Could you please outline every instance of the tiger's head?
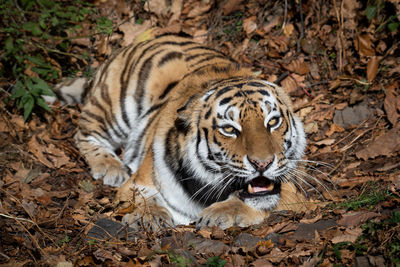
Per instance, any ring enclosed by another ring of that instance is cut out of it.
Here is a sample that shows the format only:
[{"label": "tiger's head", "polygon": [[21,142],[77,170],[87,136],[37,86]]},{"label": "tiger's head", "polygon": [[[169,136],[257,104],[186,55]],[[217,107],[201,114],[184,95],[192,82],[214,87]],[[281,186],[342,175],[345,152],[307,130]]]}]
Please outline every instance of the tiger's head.
[{"label": "tiger's head", "polygon": [[248,205],[258,210],[268,210],[274,208],[279,202],[281,190],[281,183],[292,180],[290,173],[303,154],[306,144],[305,136],[302,124],[292,111],[290,99],[280,87],[265,81],[251,78],[246,80],[240,79],[224,80],[211,85],[206,93],[202,95],[192,105],[188,127],[190,128],[189,140],[186,146],[187,162],[192,172],[201,179],[195,193],[197,199],[205,203],[225,200],[232,192],[237,192],[240,198]]}]

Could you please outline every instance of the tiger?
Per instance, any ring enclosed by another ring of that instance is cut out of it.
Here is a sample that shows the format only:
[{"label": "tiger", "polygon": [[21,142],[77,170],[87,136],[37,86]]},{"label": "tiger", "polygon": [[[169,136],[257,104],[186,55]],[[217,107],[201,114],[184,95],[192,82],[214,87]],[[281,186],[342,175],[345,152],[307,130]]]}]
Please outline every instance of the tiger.
[{"label": "tiger", "polygon": [[120,192],[126,192],[135,202],[134,211],[123,216],[122,221],[134,228],[185,225],[195,222],[197,227],[216,226],[225,229],[234,226],[244,227],[262,222],[272,209],[276,208],[285,197],[288,182],[297,182],[290,175],[305,152],[306,140],[302,122],[294,113],[291,100],[284,89],[275,84],[257,77],[251,69],[242,66],[236,61],[219,51],[196,42],[188,37],[168,34],[130,45],[118,51],[99,67],[92,80],[79,78],[59,88],[58,96],[65,101],[83,103],[78,130],[74,138],[77,146],[89,165],[93,179],[102,179],[105,185],[119,187]]}]

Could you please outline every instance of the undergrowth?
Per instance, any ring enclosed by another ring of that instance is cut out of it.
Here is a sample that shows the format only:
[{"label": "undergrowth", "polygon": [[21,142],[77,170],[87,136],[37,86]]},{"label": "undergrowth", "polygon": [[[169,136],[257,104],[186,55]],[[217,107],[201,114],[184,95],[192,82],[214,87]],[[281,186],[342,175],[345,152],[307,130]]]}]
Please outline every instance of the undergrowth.
[{"label": "undergrowth", "polygon": [[61,78],[62,66],[72,55],[83,61],[85,55],[73,55],[68,52],[71,45],[71,39],[79,38],[78,33],[85,23],[97,25],[92,34],[110,34],[112,30],[112,23],[109,19],[99,16],[95,8],[86,1],[20,0],[5,0],[0,2],[0,15],[2,19],[2,26],[0,38],[0,45],[5,48],[0,53],[0,74],[13,84],[6,89],[10,96],[7,100],[14,100],[18,110],[23,110],[24,120],[28,119],[33,110],[40,108],[50,111],[49,107],[43,99],[41,95],[53,95],[51,85]]},{"label": "undergrowth", "polygon": [[379,203],[392,196],[386,188],[383,188],[377,184],[373,182],[369,182],[365,185],[364,185],[359,196],[341,203],[336,204],[334,205],[340,208],[344,208],[347,210],[358,210],[362,208],[371,209],[375,207]]}]

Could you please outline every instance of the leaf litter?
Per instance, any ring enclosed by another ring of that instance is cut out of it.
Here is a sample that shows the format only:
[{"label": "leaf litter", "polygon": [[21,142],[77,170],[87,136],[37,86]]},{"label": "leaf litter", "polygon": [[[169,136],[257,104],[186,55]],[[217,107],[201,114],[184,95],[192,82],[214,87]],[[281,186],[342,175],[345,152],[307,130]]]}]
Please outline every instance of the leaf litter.
[{"label": "leaf litter", "polygon": [[[93,58],[92,67],[100,64],[116,49],[127,45],[138,38],[148,38],[156,34],[181,32],[224,52],[245,65],[253,67],[264,79],[277,82],[287,90],[294,102],[295,110],[304,121],[309,143],[304,164],[299,168],[316,179],[303,186],[309,209],[305,210],[300,205],[274,212],[260,224],[245,228],[233,227],[224,231],[216,227],[197,229],[192,225],[152,232],[135,232],[120,223],[123,214],[129,212],[134,206],[120,209],[114,203],[116,191],[91,178],[86,164],[74,145],[73,138],[79,118],[79,108],[54,106],[51,114],[35,114],[28,124],[12,105],[1,104],[0,119],[0,244],[0,264],[7,266],[196,266],[200,265],[215,266],[395,266],[399,264],[400,230],[400,164],[400,103],[398,46],[399,30],[390,31],[384,18],[396,22],[396,1],[386,1],[383,7],[380,1],[303,1],[163,1],[158,0],[125,2],[121,0],[94,1],[100,13],[114,21],[114,33],[108,37],[100,36],[72,40],[71,52],[86,52]],[[81,67],[78,77],[89,63],[72,57],[67,64]],[[373,8],[379,9],[378,16],[367,18]],[[90,34],[89,28],[81,28],[80,35]],[[54,56],[54,65],[65,65]],[[93,44],[97,51],[88,49]]]}]

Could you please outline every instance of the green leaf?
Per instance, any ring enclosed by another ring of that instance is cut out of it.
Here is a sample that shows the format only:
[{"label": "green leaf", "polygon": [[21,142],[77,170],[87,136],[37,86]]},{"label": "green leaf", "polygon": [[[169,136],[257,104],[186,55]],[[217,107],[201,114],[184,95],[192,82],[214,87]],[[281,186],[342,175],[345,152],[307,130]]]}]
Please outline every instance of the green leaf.
[{"label": "green leaf", "polygon": [[22,101],[24,102],[23,108],[24,106],[24,120],[25,122],[30,115],[33,109],[35,101],[32,95],[25,95],[28,96],[26,101]]},{"label": "green leaf", "polygon": [[11,98],[14,99],[20,98],[26,94],[27,94],[27,92],[22,83],[23,82],[17,81],[15,85],[13,92],[12,90]]},{"label": "green leaf", "polygon": [[29,76],[27,79],[26,77],[25,84],[26,88],[29,90],[33,89],[34,88],[33,85],[33,81]]},{"label": "green leaf", "polygon": [[370,20],[371,20],[375,17],[378,7],[379,6],[375,6],[374,5],[370,6],[367,6],[366,11],[365,10],[367,18]]},{"label": "green leaf", "polygon": [[54,96],[54,94],[51,89],[47,82],[46,82],[42,79],[37,77],[33,77],[35,78],[32,78],[35,83],[34,88],[36,88],[40,89],[40,93],[43,95]]},{"label": "green leaf", "polygon": [[44,99],[40,97],[41,98],[36,98],[36,104],[46,110],[50,112],[52,112],[52,111],[45,101],[44,100]]},{"label": "green leaf", "polygon": [[11,53],[14,49],[14,39],[11,37],[9,37],[5,42],[5,46],[4,46],[6,53]]},{"label": "green leaf", "polygon": [[392,22],[388,24],[388,28],[391,32],[395,32],[398,28],[400,24],[399,22]]},{"label": "green leaf", "polygon": [[105,17],[101,17],[101,18],[97,20],[97,28],[98,32],[104,33],[109,35],[112,34],[113,26],[112,21],[109,19]]},{"label": "green leaf", "polygon": [[39,74],[40,75],[44,76],[48,74],[49,70],[48,68],[32,67],[31,70]]},{"label": "green leaf", "polygon": [[39,36],[43,33],[41,29],[39,24],[37,23],[32,22],[28,22],[22,25],[23,29],[30,32],[35,36]]},{"label": "green leaf", "polygon": [[57,17],[53,17],[51,21],[52,22],[52,26],[57,26],[60,22],[58,18]]},{"label": "green leaf", "polygon": [[44,67],[47,67],[48,66],[43,59],[39,57],[34,57],[28,56],[25,58],[30,61],[36,65]]}]

